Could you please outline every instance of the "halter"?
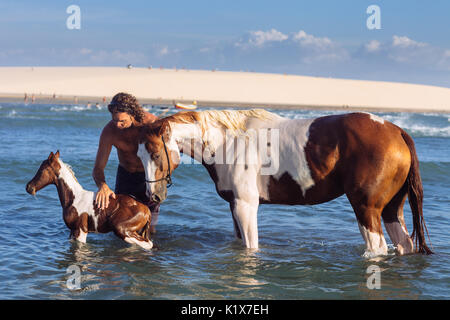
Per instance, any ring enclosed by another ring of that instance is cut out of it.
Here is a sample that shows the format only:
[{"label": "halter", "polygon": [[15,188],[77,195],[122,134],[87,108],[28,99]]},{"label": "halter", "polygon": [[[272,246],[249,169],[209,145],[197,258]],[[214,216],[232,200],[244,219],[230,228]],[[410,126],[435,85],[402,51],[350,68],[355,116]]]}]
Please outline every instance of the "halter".
[{"label": "halter", "polygon": [[166,176],[166,177],[155,180],[144,180],[148,183],[154,183],[158,182],[163,181],[165,180],[167,183],[166,188],[169,188],[173,183],[172,184],[171,173],[170,162],[166,145],[164,140],[162,136],[161,137],[163,143],[164,149],[166,156],[168,164],[168,172]]}]

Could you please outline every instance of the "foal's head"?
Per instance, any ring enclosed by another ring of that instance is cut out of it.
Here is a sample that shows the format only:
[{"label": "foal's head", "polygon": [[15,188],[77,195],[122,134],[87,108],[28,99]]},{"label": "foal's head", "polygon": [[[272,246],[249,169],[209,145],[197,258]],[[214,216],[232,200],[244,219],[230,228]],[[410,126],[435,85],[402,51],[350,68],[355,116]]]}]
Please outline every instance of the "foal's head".
[{"label": "foal's head", "polygon": [[60,155],[58,150],[56,154],[50,153],[48,159],[43,161],[34,177],[28,182],[26,186],[26,191],[30,194],[34,196],[36,192],[50,184],[55,184],[60,170],[61,166],[58,160]]}]

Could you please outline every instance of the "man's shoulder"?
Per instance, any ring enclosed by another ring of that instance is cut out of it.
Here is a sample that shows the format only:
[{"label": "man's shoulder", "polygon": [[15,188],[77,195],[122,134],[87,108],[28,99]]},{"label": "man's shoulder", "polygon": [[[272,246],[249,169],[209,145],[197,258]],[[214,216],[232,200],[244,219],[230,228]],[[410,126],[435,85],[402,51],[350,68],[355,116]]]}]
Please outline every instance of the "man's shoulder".
[{"label": "man's shoulder", "polygon": [[103,131],[103,132],[110,133],[114,132],[115,126],[113,121],[111,120],[104,126]]},{"label": "man's shoulder", "polygon": [[144,114],[145,112],[144,124],[148,124],[153,122],[159,119],[157,116],[149,112],[145,111]]},{"label": "man's shoulder", "polygon": [[106,138],[112,138],[116,136],[117,134],[117,129],[113,121],[112,120],[108,122],[104,127],[101,135]]}]

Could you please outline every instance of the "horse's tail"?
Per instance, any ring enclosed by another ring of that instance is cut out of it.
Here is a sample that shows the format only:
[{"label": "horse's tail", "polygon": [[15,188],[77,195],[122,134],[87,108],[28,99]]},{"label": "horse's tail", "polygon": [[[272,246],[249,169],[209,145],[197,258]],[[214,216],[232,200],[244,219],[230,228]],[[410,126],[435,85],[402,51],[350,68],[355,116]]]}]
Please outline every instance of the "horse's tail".
[{"label": "horse's tail", "polygon": [[416,251],[417,251],[423,254],[433,254],[432,250],[430,250],[425,241],[424,230],[425,230],[431,243],[425,223],[423,215],[423,188],[419,168],[419,163],[413,139],[404,131],[402,129],[402,136],[410,151],[411,155],[411,164],[406,183],[408,188],[408,198],[412,213],[413,219],[413,230],[411,237],[415,242]]}]

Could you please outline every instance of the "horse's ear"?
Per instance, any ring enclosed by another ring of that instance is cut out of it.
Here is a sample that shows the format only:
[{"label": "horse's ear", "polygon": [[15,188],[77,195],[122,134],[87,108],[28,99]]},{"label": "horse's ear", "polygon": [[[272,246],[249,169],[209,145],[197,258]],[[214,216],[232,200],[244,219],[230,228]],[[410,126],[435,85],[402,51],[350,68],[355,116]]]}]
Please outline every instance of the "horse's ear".
[{"label": "horse's ear", "polygon": [[165,141],[169,141],[171,137],[172,131],[170,126],[169,123],[166,123],[161,126],[161,127],[159,135],[163,137]]},{"label": "horse's ear", "polygon": [[50,161],[54,158],[54,156],[53,152],[51,152],[48,158],[49,162]]},{"label": "horse's ear", "polygon": [[60,157],[60,153],[58,149],[55,155],[56,158],[59,158]]}]

